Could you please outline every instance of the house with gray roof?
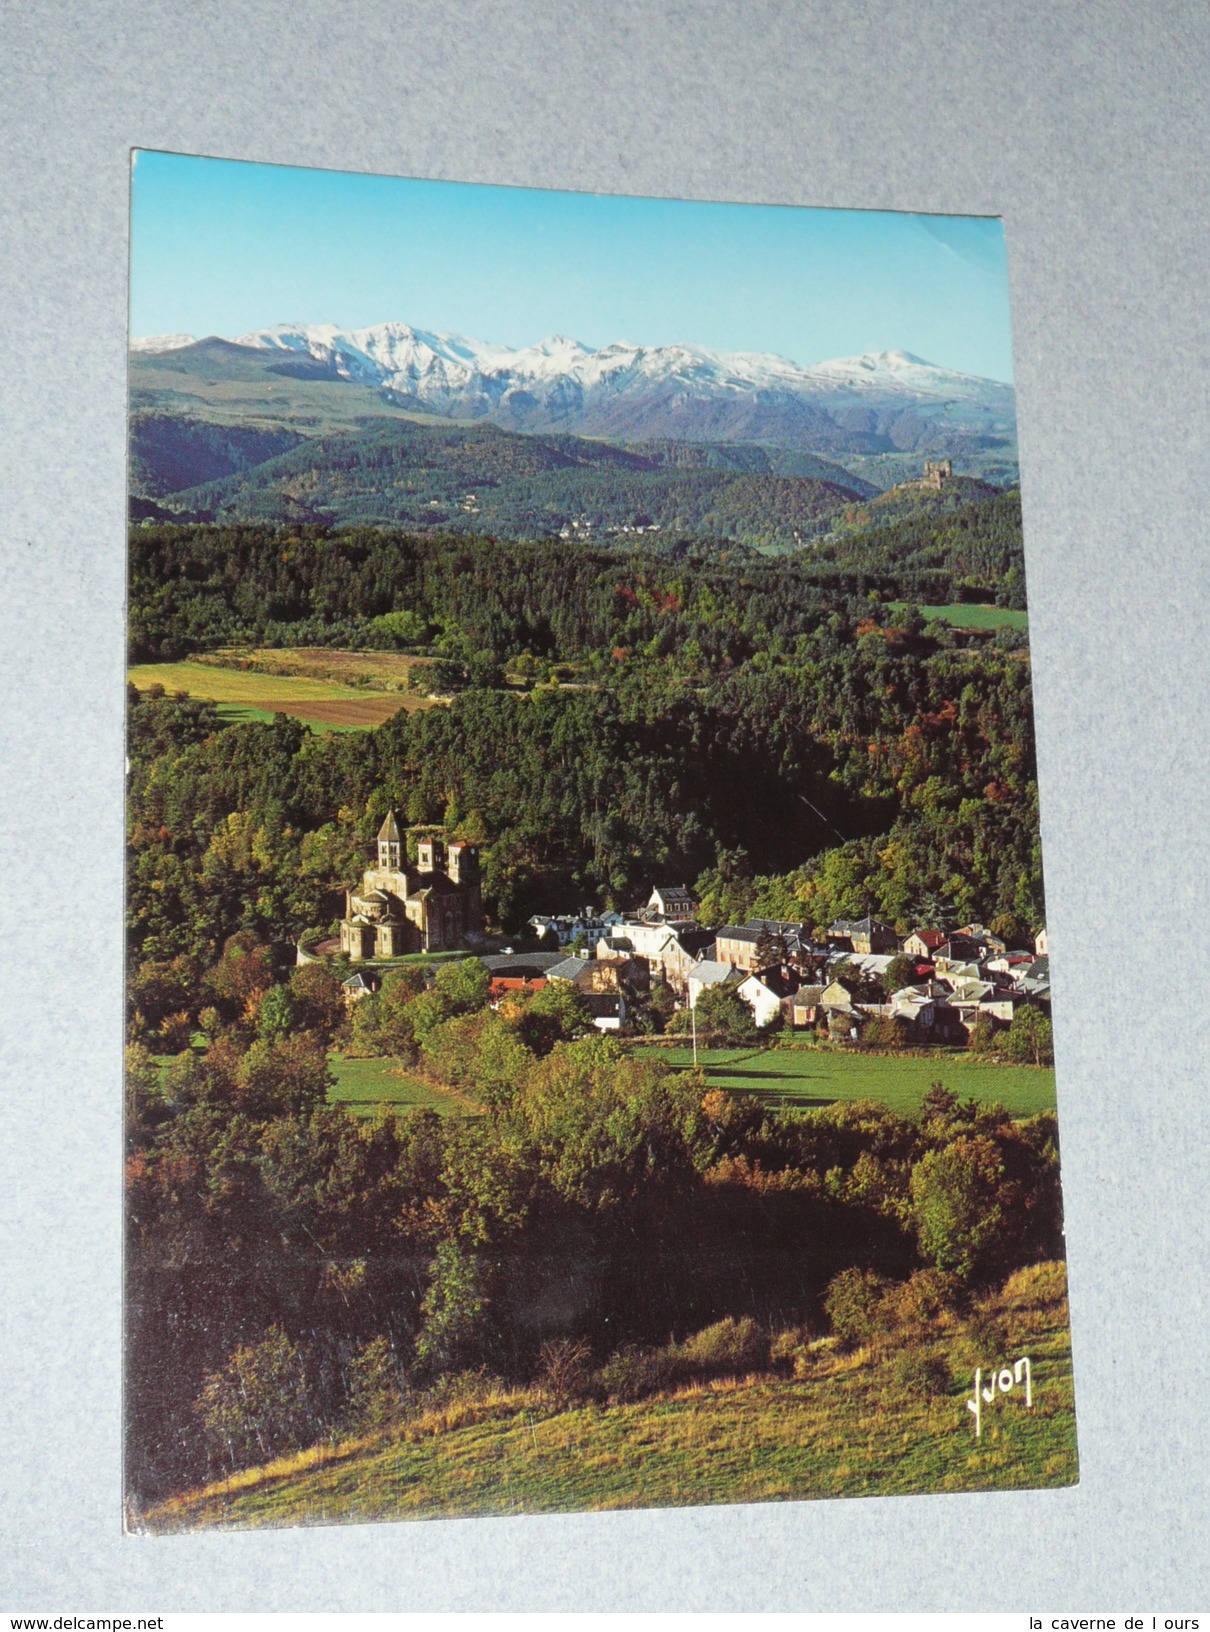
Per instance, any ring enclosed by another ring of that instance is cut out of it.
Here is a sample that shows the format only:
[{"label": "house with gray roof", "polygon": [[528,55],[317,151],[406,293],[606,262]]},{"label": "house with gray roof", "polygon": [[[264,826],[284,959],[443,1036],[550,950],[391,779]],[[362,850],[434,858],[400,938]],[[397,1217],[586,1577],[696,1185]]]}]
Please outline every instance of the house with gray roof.
[{"label": "house with gray roof", "polygon": [[694,1008],[702,991],[718,985],[738,985],[744,976],[730,964],[712,959],[702,959],[689,970],[686,982],[689,1008]]},{"label": "house with gray roof", "polygon": [[828,933],[828,941],[840,949],[862,954],[894,953],[899,950],[899,939],[892,927],[868,915],[860,920],[837,919],[830,927]]}]

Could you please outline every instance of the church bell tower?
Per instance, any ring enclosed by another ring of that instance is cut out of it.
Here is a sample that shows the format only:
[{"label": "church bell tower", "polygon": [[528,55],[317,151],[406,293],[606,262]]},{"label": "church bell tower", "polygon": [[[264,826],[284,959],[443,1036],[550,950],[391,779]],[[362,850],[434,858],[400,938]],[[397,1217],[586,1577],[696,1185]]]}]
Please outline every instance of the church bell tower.
[{"label": "church bell tower", "polygon": [[378,835],[378,865],[380,869],[398,872],[402,870],[402,840],[395,813],[392,809],[384,821]]}]

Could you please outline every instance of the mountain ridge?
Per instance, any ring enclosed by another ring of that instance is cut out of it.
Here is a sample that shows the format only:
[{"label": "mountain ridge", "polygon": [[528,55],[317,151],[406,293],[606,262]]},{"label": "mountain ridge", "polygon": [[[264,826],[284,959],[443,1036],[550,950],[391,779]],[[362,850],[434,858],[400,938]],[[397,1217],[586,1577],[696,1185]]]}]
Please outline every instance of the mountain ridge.
[{"label": "mountain ridge", "polygon": [[422,329],[396,320],[354,329],[329,324],[290,323],[248,331],[238,336],[208,336],[200,340],[181,334],[131,339],[131,352],[153,356],[215,339],[254,350],[280,349],[334,364],[341,377],[374,383],[403,395],[454,389],[477,391],[495,399],[522,384],[533,387],[568,378],[587,391],[637,375],[654,382],[672,379],[698,387],[773,390],[830,395],[843,388],[859,396],[888,391],[919,398],[945,398],[974,402],[1003,411],[1014,398],[1011,384],[940,367],[908,351],[892,350],[826,360],[806,367],[775,353],[722,351],[683,341],[652,347],[619,340],[595,349],[559,333],[515,349],[452,332]]}]

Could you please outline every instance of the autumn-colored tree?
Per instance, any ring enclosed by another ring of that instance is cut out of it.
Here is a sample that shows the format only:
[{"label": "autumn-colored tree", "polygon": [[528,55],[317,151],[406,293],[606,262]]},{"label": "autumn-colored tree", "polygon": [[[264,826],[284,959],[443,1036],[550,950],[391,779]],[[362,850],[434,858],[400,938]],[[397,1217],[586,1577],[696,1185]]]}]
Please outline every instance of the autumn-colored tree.
[{"label": "autumn-colored tree", "polygon": [[315,961],[298,966],[290,977],[289,989],[297,1007],[297,1023],[302,1029],[314,1032],[329,1041],[344,1021],[346,1013],[343,989],[339,976],[323,963]]},{"label": "autumn-colored tree", "polygon": [[268,949],[249,932],[238,932],[227,939],[218,963],[207,971],[203,983],[203,992],[207,1000],[230,1019],[245,1019],[255,1022],[261,998],[273,983],[273,971]]},{"label": "autumn-colored tree", "polygon": [[273,1042],[258,1040],[250,1046],[240,1062],[235,1085],[235,1101],[239,1108],[255,1118],[304,1114],[323,1103],[327,1092],[334,1082],[323,1045],[309,1034],[283,1037]]}]

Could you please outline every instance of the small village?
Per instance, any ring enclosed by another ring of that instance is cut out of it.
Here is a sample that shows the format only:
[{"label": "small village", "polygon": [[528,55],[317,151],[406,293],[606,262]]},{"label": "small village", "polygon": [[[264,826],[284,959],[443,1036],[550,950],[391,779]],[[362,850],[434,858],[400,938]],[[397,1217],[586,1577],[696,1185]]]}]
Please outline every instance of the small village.
[{"label": "small village", "polygon": [[[377,839],[377,865],[366,870],[361,888],[348,890],[339,939],[297,951],[300,963],[336,950],[361,966],[342,982],[349,1005],[379,990],[384,970],[397,956],[462,951],[479,956],[489,973],[491,1004],[562,981],[575,987],[596,1030],[625,1036],[650,1031],[653,1010],[673,1033],[697,1032],[698,1004],[706,992],[730,992],[747,1007],[759,1031],[814,1032],[837,1043],[906,1047],[989,1045],[1026,1008],[1050,1012],[1049,946],[1044,928],[1029,948],[1015,948],[977,922],[948,931],[920,926],[903,935],[875,917],[835,920],[822,937],[805,923],[760,918],[712,929],[698,921],[699,904],[685,885],[655,886],[645,904],[628,914],[585,907],[579,914],[533,915],[527,923],[533,947],[493,949],[484,932],[477,846],[423,838],[412,866],[395,812],[389,812]],[[702,1032],[711,1030],[708,1001],[702,1016]]]},{"label": "small village", "polygon": [[570,981],[583,995],[598,1030],[626,1032],[629,1006],[646,1004],[656,982],[669,989],[678,1011],[695,1012],[703,993],[715,988],[731,989],[751,1010],[759,1030],[821,1031],[836,1041],[860,1041],[873,1022],[892,1022],[902,1046],[965,1045],[980,1022],[994,1031],[1007,1028],[1023,1006],[1050,1010],[1049,960],[1045,930],[1030,950],[1013,949],[979,924],[967,924],[949,934],[921,928],[903,937],[875,918],[835,921],[821,941],[804,924],[762,918],[710,930],[695,918],[697,905],[684,887],[654,888],[645,908],[627,917],[616,913],[530,920],[536,937],[559,944],[556,949],[485,956],[495,1001],[509,990],[534,989],[554,980]]}]

